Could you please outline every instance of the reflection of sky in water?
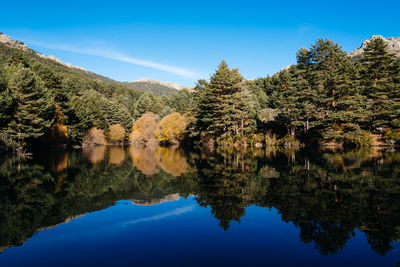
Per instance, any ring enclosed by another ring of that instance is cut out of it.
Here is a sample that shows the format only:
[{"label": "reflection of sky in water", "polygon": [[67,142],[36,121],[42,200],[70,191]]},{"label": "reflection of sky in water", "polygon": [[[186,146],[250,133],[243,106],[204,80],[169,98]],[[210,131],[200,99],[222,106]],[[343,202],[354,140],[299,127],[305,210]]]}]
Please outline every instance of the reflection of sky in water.
[{"label": "reflection of sky in water", "polygon": [[103,210],[87,214],[72,221],[38,233],[21,246],[8,249],[0,255],[0,266],[15,266],[34,265],[38,266],[97,265],[173,265],[194,266],[234,264],[249,266],[254,265],[280,265],[335,266],[339,265],[368,266],[387,266],[396,262],[398,255],[391,253],[384,258],[372,253],[363,234],[356,230],[354,238],[349,240],[345,250],[336,255],[324,257],[319,254],[312,243],[304,244],[299,239],[299,230],[291,223],[284,223],[276,210],[251,206],[246,209],[246,214],[239,223],[233,221],[229,230],[225,232],[211,215],[209,208],[202,208],[197,205],[193,197],[189,198],[150,206],[128,205],[131,201],[120,201],[115,205]]},{"label": "reflection of sky in water", "polygon": [[140,218],[129,221],[123,222],[122,224],[123,226],[126,225],[134,224],[144,222],[154,221],[159,220],[173,216],[177,216],[180,215],[193,211],[195,205],[189,205],[191,206],[186,206],[181,208],[177,208],[173,210],[163,213],[155,215],[150,217]]}]

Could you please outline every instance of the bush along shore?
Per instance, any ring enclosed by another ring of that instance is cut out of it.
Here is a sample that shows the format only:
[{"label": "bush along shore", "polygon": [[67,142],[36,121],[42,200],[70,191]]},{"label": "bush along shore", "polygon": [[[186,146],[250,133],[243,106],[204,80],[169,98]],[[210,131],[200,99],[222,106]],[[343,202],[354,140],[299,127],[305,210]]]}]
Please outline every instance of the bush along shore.
[{"label": "bush along shore", "polygon": [[111,144],[169,145],[186,144],[213,149],[217,146],[222,149],[270,146],[298,147],[305,145],[341,147],[395,146],[400,144],[400,60],[393,54],[389,53],[385,42],[380,37],[369,40],[362,54],[352,56],[343,51],[340,45],[329,40],[319,39],[308,48],[302,48],[297,53],[297,64],[289,66],[272,76],[253,80],[245,80],[238,70],[229,68],[223,60],[209,80],[199,80],[194,88],[179,90],[175,94],[155,96],[152,92],[140,92],[98,75],[82,70],[69,68],[51,60],[42,58],[30,50],[23,51],[0,43],[0,151],[13,151],[21,155],[28,153],[33,145],[70,146],[85,146]]}]

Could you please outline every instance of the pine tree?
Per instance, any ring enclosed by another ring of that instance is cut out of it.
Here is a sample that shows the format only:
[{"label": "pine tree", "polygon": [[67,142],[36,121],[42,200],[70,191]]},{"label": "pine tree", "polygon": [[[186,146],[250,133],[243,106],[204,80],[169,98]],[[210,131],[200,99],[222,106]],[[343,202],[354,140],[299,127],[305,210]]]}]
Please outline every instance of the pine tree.
[{"label": "pine tree", "polygon": [[137,119],[141,117],[144,113],[149,112],[159,113],[163,108],[158,106],[155,108],[156,100],[154,95],[150,92],[144,92],[138,99],[135,103],[134,106],[134,118]]},{"label": "pine tree", "polygon": [[370,103],[370,110],[372,114],[370,124],[371,130],[375,131],[379,128],[393,127],[392,122],[393,120],[398,118],[396,114],[398,110],[399,104],[396,98],[397,92],[394,79],[396,71],[393,67],[395,66],[394,56],[388,53],[386,43],[380,38],[375,38],[368,43],[363,55],[363,59],[362,82],[364,86],[364,94],[367,96]]},{"label": "pine tree", "polygon": [[393,86],[391,91],[390,98],[393,102],[392,113],[393,111],[391,123],[391,127],[394,128],[399,129],[400,127],[400,59],[397,58],[392,65],[391,72],[393,83],[392,81]]},{"label": "pine tree", "polygon": [[250,92],[245,88],[243,78],[237,69],[229,69],[225,61],[222,61],[217,70],[211,78],[209,82],[203,81],[199,81],[196,90],[198,93],[197,105],[196,106],[197,111],[195,115],[197,122],[198,129],[205,132],[208,136],[228,138],[228,137],[239,138],[251,131],[250,129],[255,127],[255,123],[254,119],[251,115],[251,110],[252,100],[250,96]]},{"label": "pine tree", "polygon": [[14,143],[14,148],[20,150],[28,145],[28,141],[35,139],[43,135],[49,128],[53,122],[55,109],[54,106],[54,98],[50,91],[45,89],[39,77],[35,76],[28,68],[25,68],[23,64],[15,64],[15,63],[5,68],[5,75],[7,83],[7,87],[10,90],[13,101],[11,119],[6,127],[5,132]]},{"label": "pine tree", "polygon": [[6,83],[4,79],[4,75],[0,72],[0,123],[0,128],[5,127],[3,126],[7,125],[11,118],[12,109],[13,101],[10,90],[7,88]]},{"label": "pine tree", "polygon": [[[297,68],[300,70],[301,78],[307,80],[307,84],[303,82],[303,89],[299,98],[302,108],[302,112],[299,117],[305,119],[304,129],[306,134],[309,129],[314,129],[321,132],[323,139],[335,139],[338,141],[343,138],[345,134],[360,130],[359,124],[364,123],[367,119],[369,114],[365,111],[366,105],[366,99],[362,95],[356,83],[357,73],[356,69],[340,46],[332,41],[320,39],[308,50],[300,50],[298,54],[298,63]],[[301,82],[301,79],[297,78],[297,83]]]},{"label": "pine tree", "polygon": [[302,112],[302,105],[307,103],[300,103],[299,100],[300,96],[301,98],[302,88],[303,87],[299,85],[305,80],[298,77],[298,69],[293,65],[289,70],[285,70],[280,73],[277,78],[279,79],[279,85],[277,89],[282,96],[278,98],[278,102],[273,106],[277,106],[279,110],[278,120],[281,125],[286,128],[287,134],[294,136],[296,133],[296,128],[304,123],[300,116]]}]

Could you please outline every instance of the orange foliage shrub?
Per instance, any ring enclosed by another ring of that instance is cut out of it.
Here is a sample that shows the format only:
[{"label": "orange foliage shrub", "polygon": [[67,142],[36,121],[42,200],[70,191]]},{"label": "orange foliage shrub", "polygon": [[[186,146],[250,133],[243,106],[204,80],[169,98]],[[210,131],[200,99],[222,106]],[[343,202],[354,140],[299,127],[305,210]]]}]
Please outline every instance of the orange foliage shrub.
[{"label": "orange foliage shrub", "polygon": [[177,112],[175,112],[166,116],[161,120],[159,129],[155,132],[156,137],[159,142],[175,142],[183,140],[184,132],[188,124],[187,118]]},{"label": "orange foliage shrub", "polygon": [[68,130],[66,125],[64,125],[65,123],[61,109],[61,107],[57,104],[55,104],[56,111],[55,118],[55,123],[50,127],[48,131],[43,137],[43,139],[46,143],[50,143],[58,146],[67,143],[69,138],[68,134]]},{"label": "orange foliage shrub", "polygon": [[47,135],[46,134],[46,138],[49,138],[51,141],[51,143],[58,144],[66,144],[69,138],[68,133],[67,126],[60,123],[56,123],[51,126]]},{"label": "orange foliage shrub", "polygon": [[129,141],[134,144],[145,144],[149,142],[153,142],[155,139],[155,132],[158,128],[158,125],[156,121],[156,115],[150,112],[143,114],[134,124],[132,130],[129,137]]},{"label": "orange foliage shrub", "polygon": [[107,144],[104,133],[104,131],[95,127],[89,129],[84,138],[83,143],[82,141],[83,146],[99,145],[103,145]]},{"label": "orange foliage shrub", "polygon": [[109,126],[109,133],[108,133],[110,141],[114,142],[123,141],[125,138],[125,129],[119,124],[116,124]]}]

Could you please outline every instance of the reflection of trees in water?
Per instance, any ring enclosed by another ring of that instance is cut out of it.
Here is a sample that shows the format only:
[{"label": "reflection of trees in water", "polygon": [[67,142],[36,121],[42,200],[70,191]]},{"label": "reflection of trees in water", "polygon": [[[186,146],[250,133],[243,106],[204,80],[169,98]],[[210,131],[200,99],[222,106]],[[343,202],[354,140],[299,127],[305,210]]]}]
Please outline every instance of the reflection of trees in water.
[{"label": "reflection of trees in water", "polygon": [[[386,155],[390,160],[390,164],[386,164],[384,159],[378,159],[366,156],[365,151],[356,151],[344,153],[328,153],[311,155],[299,153],[294,154],[294,151],[282,151],[264,161],[253,157],[246,163],[246,157],[239,155],[229,157],[225,156],[209,156],[200,158],[196,164],[199,176],[198,190],[196,194],[201,206],[210,206],[213,214],[217,218],[224,229],[228,229],[230,220],[239,221],[240,217],[244,215],[245,207],[254,204],[265,207],[275,208],[282,214],[282,220],[293,223],[300,228],[300,238],[305,243],[314,242],[316,248],[323,254],[337,253],[354,234],[354,230],[358,229],[365,233],[373,250],[380,254],[385,254],[392,248],[390,243],[397,241],[400,237],[399,229],[400,221],[400,182],[397,177],[400,177],[400,161],[393,165],[392,156]],[[335,164],[336,160],[341,162],[340,168]]]},{"label": "reflection of trees in water", "polygon": [[52,205],[49,194],[49,189],[54,181],[50,173],[43,171],[43,167],[37,164],[29,165],[22,163],[17,160],[10,159],[9,161],[2,164],[7,164],[7,167],[3,168],[0,173],[0,246],[5,247],[22,244],[22,242],[27,236],[26,232],[30,232],[30,236],[38,227],[37,213],[45,213]]},{"label": "reflection of trees in water", "polygon": [[176,177],[181,175],[187,172],[189,166],[184,155],[182,150],[181,149],[161,147],[158,147],[157,152],[156,150],[158,166],[164,171],[169,174]]},{"label": "reflection of trees in water", "polygon": [[51,158],[50,156],[51,168],[52,172],[60,172],[67,168],[68,166],[68,153],[64,151],[61,152],[53,154]]},{"label": "reflection of trees in water", "polygon": [[85,159],[86,159],[93,164],[99,163],[100,162],[104,160],[105,158],[107,147],[105,146],[92,146],[88,147],[84,147],[82,151],[83,151],[83,155]]},{"label": "reflection of trees in water", "polygon": [[[390,249],[390,242],[397,240],[400,236],[394,231],[400,223],[399,203],[400,183],[396,177],[400,169],[391,167],[384,164],[380,166],[376,165],[377,160],[362,161],[358,166],[362,166],[362,168],[355,167],[358,152],[338,154],[325,154],[321,157],[329,160],[320,162],[318,165],[311,163],[308,170],[299,162],[286,171],[281,169],[281,178],[272,180],[270,186],[270,190],[260,205],[277,208],[281,212],[283,220],[292,222],[300,228],[301,232],[300,237],[305,242],[313,241],[322,254],[335,253],[345,245],[347,240],[353,235],[354,229],[358,228],[365,233],[372,247],[377,253],[384,254]],[[339,157],[344,164],[344,168],[338,169],[329,159]],[[371,232],[366,231],[365,224],[369,225],[368,229],[373,229],[372,233],[381,233],[371,238]],[[375,249],[375,244],[380,244],[379,249]]]},{"label": "reflection of trees in water", "polygon": [[[0,247],[6,248],[12,245],[18,245],[34,234],[35,230],[42,229],[61,223],[70,218],[96,210],[102,209],[114,204],[118,199],[134,199],[139,203],[161,203],[162,201],[176,199],[176,195],[171,194],[182,192],[183,197],[189,195],[185,188],[179,189],[179,180],[165,173],[154,175],[149,179],[140,171],[132,167],[130,161],[126,160],[121,162],[121,152],[126,152],[126,150],[108,148],[109,158],[108,162],[104,160],[103,155],[107,154],[105,149],[95,148],[81,152],[73,151],[58,157],[42,158],[38,161],[20,162],[11,158],[0,163]],[[68,168],[64,168],[66,158]],[[53,166],[64,166],[59,168]]]},{"label": "reflection of trees in water", "polygon": [[125,158],[126,150],[122,147],[117,146],[113,146],[109,148],[109,163],[111,164],[118,165],[122,164],[125,160]]},{"label": "reflection of trees in water", "polygon": [[[60,223],[68,218],[110,206],[118,199],[133,199],[138,203],[158,203],[177,193],[182,196],[195,195],[200,206],[210,206],[213,215],[224,229],[228,229],[231,221],[240,221],[249,205],[276,208],[285,222],[292,222],[300,229],[300,239],[306,243],[313,242],[316,248],[323,254],[335,253],[342,249],[357,228],[364,233],[373,250],[382,255],[392,249],[391,243],[400,239],[400,153],[385,153],[378,159],[363,151],[327,153],[283,151],[274,150],[240,153],[201,154],[193,153],[185,156],[182,151],[155,147],[150,149],[130,147],[128,151],[135,167],[125,155],[126,149],[97,147],[89,151],[64,153],[36,162],[19,162],[10,158],[0,165],[0,247],[19,244],[39,229]],[[108,161],[103,158],[109,156]]]},{"label": "reflection of trees in water", "polygon": [[135,167],[139,169],[142,173],[149,176],[154,175],[158,173],[158,169],[161,168],[165,172],[174,176],[180,176],[185,173],[189,167],[185,157],[181,149],[174,148],[170,148],[155,146],[144,147],[142,146],[129,146],[129,153]]},{"label": "reflection of trees in water", "polygon": [[158,167],[156,155],[155,153],[157,149],[157,146],[151,146],[147,147],[141,146],[130,146],[129,149],[129,153],[132,160],[134,166],[138,169],[144,174],[149,176],[157,174],[158,172],[157,165]]},{"label": "reflection of trees in water", "polygon": [[197,195],[197,200],[201,206],[210,206],[212,214],[220,221],[220,225],[227,231],[231,220],[238,221],[245,213],[245,206],[249,205],[251,197],[249,195],[251,184],[250,177],[254,170],[254,166],[250,166],[251,162],[246,162],[241,154],[227,154],[223,155],[209,155],[206,157],[201,157],[196,163],[199,179]]}]

